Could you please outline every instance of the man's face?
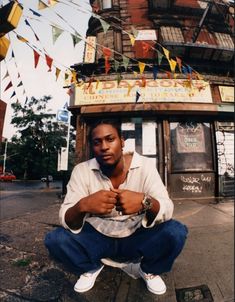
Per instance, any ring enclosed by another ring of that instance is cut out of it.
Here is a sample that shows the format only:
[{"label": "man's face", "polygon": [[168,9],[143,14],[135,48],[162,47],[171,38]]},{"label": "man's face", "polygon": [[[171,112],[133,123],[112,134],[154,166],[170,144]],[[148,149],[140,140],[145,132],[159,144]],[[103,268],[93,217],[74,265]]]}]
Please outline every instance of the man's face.
[{"label": "man's face", "polygon": [[92,147],[94,155],[97,160],[101,166],[116,166],[122,156],[122,149],[124,145],[124,143],[123,139],[119,137],[117,130],[111,125],[107,124],[101,124],[96,127],[92,132]]}]

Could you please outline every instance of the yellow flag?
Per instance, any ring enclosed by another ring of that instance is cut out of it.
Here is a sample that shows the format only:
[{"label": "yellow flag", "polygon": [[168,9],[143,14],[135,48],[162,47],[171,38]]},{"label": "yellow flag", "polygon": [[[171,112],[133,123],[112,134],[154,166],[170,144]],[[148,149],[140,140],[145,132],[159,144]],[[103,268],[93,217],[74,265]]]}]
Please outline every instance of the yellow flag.
[{"label": "yellow flag", "polygon": [[135,42],[135,38],[132,34],[128,34],[131,42],[131,45],[134,46]]},{"label": "yellow flag", "polygon": [[169,60],[168,60],[172,73],[176,72],[175,71],[175,70],[177,63],[175,60],[171,59]]},{"label": "yellow flag", "polygon": [[19,35],[17,35],[17,37],[20,41],[24,42],[28,42],[28,40],[23,37]]},{"label": "yellow flag", "polygon": [[168,61],[169,59],[169,53],[170,53],[166,48],[162,47],[164,53],[167,59]]},{"label": "yellow flag", "polygon": [[72,71],[71,73],[72,73],[71,83],[73,83],[77,82],[76,75],[76,71]]},{"label": "yellow flag", "polygon": [[38,5],[38,10],[42,10],[43,9],[48,8],[48,6],[46,4],[39,0]]},{"label": "yellow flag", "polygon": [[100,82],[100,80],[95,80],[97,81],[96,84],[96,88],[97,90]]},{"label": "yellow flag", "polygon": [[56,82],[58,78],[61,71],[59,68],[56,68]]},{"label": "yellow flag", "polygon": [[130,92],[133,87],[132,85],[128,83],[128,89],[127,96],[131,95],[130,94]]},{"label": "yellow flag", "polygon": [[138,64],[139,66],[140,73],[141,75],[144,71],[146,64],[142,62],[139,62]]},{"label": "yellow flag", "polygon": [[133,71],[133,73],[135,77],[136,79],[138,75],[138,73],[136,71]]}]

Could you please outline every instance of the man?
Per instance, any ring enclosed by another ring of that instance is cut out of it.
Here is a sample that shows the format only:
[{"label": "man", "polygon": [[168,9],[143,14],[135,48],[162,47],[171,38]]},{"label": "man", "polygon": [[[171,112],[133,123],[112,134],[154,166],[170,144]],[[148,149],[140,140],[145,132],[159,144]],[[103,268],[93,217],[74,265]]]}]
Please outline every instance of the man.
[{"label": "man", "polygon": [[[184,245],[187,233],[187,228],[179,222],[172,219],[173,205],[157,171],[151,160],[136,153],[123,154],[124,141],[121,135],[120,125],[112,121],[104,120],[91,127],[89,138],[94,156],[94,158],[77,165],[74,169],[67,187],[67,193],[60,210],[60,220],[63,228],[59,228],[46,235],[45,243],[52,257],[64,264],[80,277],[73,288],[78,292],[85,292],[92,288],[98,275],[101,271],[107,258],[116,261],[139,265],[139,274],[145,282],[149,291],[155,294],[162,294],[166,292],[166,285],[159,275],[165,272],[170,271],[174,261],[181,251]],[[131,275],[130,268],[126,267],[125,271]]]}]

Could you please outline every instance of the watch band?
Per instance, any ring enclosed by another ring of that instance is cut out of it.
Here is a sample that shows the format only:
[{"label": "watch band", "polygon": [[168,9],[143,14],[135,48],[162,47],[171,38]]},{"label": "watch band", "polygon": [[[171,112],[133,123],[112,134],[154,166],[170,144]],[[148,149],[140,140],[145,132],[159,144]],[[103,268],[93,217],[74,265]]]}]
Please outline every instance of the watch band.
[{"label": "watch band", "polygon": [[152,201],[150,196],[145,194],[143,199],[142,201],[143,211],[147,211],[147,210],[151,209],[152,205]]}]

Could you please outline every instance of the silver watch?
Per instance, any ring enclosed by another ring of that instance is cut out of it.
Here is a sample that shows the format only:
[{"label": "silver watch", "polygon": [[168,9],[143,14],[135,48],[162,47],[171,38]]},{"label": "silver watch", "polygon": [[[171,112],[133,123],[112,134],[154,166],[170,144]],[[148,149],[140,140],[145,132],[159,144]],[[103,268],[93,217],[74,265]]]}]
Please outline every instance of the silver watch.
[{"label": "silver watch", "polygon": [[142,201],[143,211],[146,211],[152,208],[152,201],[150,196],[148,195],[144,195],[144,199]]}]

